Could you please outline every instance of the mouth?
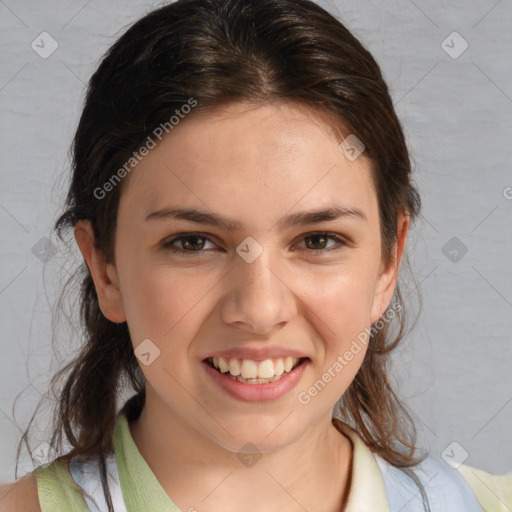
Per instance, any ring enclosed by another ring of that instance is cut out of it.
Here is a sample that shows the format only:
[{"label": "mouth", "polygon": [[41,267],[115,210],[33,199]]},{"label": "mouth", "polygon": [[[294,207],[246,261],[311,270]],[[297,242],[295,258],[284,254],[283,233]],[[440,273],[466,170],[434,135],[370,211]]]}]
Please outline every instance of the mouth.
[{"label": "mouth", "polygon": [[242,383],[249,384],[267,384],[279,381],[288,375],[298,367],[307,361],[310,361],[308,357],[299,358],[297,357],[290,356],[282,358],[270,359],[258,361],[247,359],[215,357],[209,357],[203,360],[210,368],[227,377]]}]

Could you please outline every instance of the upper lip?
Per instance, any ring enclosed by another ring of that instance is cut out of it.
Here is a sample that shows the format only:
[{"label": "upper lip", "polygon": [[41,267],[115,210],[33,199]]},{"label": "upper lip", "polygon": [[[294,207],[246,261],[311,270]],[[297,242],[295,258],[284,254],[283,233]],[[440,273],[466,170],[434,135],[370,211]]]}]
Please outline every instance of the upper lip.
[{"label": "upper lip", "polygon": [[290,356],[300,358],[306,358],[308,356],[302,352],[291,348],[275,347],[258,347],[236,347],[234,348],[214,351],[202,357],[202,360],[212,357],[234,358],[247,359],[258,361],[263,361],[267,359],[272,359],[283,358]]}]

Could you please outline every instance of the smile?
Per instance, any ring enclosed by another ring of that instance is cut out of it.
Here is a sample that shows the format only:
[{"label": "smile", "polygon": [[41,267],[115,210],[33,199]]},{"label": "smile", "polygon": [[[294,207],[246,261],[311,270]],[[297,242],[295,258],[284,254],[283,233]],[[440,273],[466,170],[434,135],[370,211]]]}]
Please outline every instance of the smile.
[{"label": "smile", "polygon": [[[305,369],[311,361],[308,357],[300,358],[289,356],[281,358],[258,361],[237,358],[215,357],[210,357],[203,360],[203,367],[212,380],[222,389],[234,398],[244,401],[257,402],[275,400],[287,394],[297,385]],[[269,377],[259,377],[262,375],[273,375]]]},{"label": "smile", "polygon": [[287,374],[295,368],[301,359],[297,357],[289,356],[284,358],[268,359],[259,362],[249,359],[216,357],[208,358],[207,363],[213,368],[220,372],[225,374],[240,382],[259,384],[280,380],[282,376]]}]

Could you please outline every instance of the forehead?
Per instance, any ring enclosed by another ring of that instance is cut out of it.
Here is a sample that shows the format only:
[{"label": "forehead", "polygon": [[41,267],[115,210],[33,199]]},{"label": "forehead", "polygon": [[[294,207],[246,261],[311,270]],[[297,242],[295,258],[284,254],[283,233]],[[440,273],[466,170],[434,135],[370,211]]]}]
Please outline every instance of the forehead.
[{"label": "forehead", "polygon": [[327,203],[363,209],[369,217],[376,214],[376,198],[371,171],[371,162],[363,155],[353,161],[348,160],[338,148],[343,136],[334,129],[326,116],[301,105],[291,103],[259,106],[237,103],[229,106],[185,118],[153,149],[142,159],[131,173],[122,193],[119,214],[129,213],[133,217],[145,217],[150,211],[170,206],[193,207],[212,210],[236,218],[242,213],[270,220],[294,208],[303,209],[316,207]]}]

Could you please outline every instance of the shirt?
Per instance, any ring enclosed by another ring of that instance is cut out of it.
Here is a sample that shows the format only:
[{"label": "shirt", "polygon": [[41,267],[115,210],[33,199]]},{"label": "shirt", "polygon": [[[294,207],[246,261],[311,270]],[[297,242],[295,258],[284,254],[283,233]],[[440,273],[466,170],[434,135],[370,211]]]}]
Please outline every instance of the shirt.
[{"label": "shirt", "polygon": [[[466,465],[454,469],[442,460],[431,456],[414,468],[425,487],[433,512],[512,512],[512,472],[502,476],[496,476]],[[419,490],[409,477],[370,450],[356,432],[347,424],[334,417],[333,422],[338,429],[350,438],[353,446],[353,453],[350,484],[347,504],[343,512],[418,512],[424,510]],[[116,512],[181,512],[164,490],[140,453],[131,435],[126,416],[119,412],[113,435],[114,453],[107,458],[107,472],[112,501]],[[42,512],[103,512],[107,510],[97,464],[93,460],[81,461],[76,457],[71,460],[68,469],[62,461],[54,461],[46,467],[41,466],[32,471],[37,480],[38,492]],[[79,485],[97,501],[97,507],[91,499],[82,497]]]}]

